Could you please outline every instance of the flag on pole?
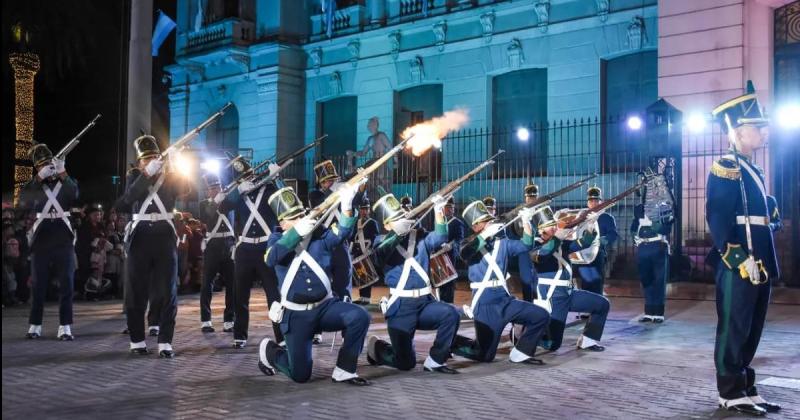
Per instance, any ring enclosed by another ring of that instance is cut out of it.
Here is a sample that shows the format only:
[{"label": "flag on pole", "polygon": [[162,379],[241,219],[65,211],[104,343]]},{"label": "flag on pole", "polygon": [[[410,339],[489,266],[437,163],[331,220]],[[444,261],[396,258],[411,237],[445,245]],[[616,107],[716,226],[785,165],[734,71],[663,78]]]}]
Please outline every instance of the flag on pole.
[{"label": "flag on pole", "polygon": [[172,30],[176,27],[176,23],[162,11],[158,10],[159,15],[153,33],[151,43],[151,52],[153,57],[158,56],[158,50]]},{"label": "flag on pole", "polygon": [[428,15],[428,0],[422,0],[422,10],[423,16],[427,17]]},{"label": "flag on pole", "polygon": [[334,18],[334,14],[336,10],[336,0],[321,0],[321,4],[322,10],[325,15],[326,33],[327,37],[330,38],[332,37],[333,29]]}]

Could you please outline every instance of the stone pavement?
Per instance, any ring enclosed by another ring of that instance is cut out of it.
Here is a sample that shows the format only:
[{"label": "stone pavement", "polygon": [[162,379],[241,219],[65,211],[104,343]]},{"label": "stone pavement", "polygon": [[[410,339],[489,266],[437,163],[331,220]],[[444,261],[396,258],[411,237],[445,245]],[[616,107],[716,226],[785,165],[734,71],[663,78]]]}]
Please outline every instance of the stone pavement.
[{"label": "stone pavement", "polygon": [[[128,337],[119,333],[125,327],[120,302],[76,303],[75,342],[56,341],[57,306],[47,305],[43,339],[25,340],[28,306],[3,309],[2,348],[2,417],[12,419],[79,418],[321,418],[418,418],[429,419],[470,418],[648,419],[657,418],[727,418],[728,413],[717,410],[713,363],[714,301],[669,300],[667,322],[660,326],[635,323],[643,302],[636,298],[614,298],[603,341],[608,349],[602,353],[577,352],[572,346],[580,332],[580,323],[568,328],[562,350],[541,356],[547,366],[518,366],[507,362],[510,345],[505,338],[495,363],[478,364],[457,358],[449,364],[462,370],[457,376],[423,373],[421,366],[434,335],[423,331],[417,335],[418,368],[408,373],[369,365],[362,355],[358,372],[373,381],[373,386],[363,388],[332,384],[329,378],[335,363],[330,334],[325,334],[323,344],[314,348],[314,376],[311,383],[297,385],[281,375],[266,377],[257,369],[257,343],[268,333],[264,295],[258,288],[253,290],[250,343],[244,351],[230,348],[232,337],[225,333],[202,334],[199,330],[198,295],[181,296],[174,346],[179,354],[172,360],[128,355]],[[759,374],[759,381],[772,377],[797,381],[800,376],[800,312],[796,306],[773,304],[754,366]],[[800,418],[799,406],[800,389],[761,385],[761,394],[785,406],[783,413],[768,418]],[[386,337],[386,328],[380,313],[374,313],[370,333]],[[222,294],[214,296],[214,325],[221,331]],[[461,332],[473,336],[471,322],[462,321]],[[467,295],[460,291],[456,300],[466,302]],[[148,337],[148,344],[155,349],[155,339]],[[380,288],[373,295],[382,296]]]}]

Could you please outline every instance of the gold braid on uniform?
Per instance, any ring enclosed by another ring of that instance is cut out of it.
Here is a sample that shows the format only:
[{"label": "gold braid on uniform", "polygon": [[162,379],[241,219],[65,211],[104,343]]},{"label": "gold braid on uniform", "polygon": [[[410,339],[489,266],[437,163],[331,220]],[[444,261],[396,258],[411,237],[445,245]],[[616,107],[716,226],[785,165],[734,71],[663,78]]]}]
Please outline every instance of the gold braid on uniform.
[{"label": "gold braid on uniform", "polygon": [[714,162],[711,168],[711,172],[714,176],[731,180],[738,180],[741,178],[741,174],[740,169],[736,163],[728,159],[722,159],[718,160]]}]

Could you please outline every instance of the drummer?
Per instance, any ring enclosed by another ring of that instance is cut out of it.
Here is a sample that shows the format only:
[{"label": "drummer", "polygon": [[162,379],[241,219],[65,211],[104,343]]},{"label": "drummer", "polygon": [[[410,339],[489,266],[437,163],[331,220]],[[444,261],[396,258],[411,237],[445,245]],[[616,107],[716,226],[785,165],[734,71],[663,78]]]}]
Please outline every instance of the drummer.
[{"label": "drummer", "polygon": [[[371,253],[371,249],[375,239],[379,232],[379,228],[377,222],[370,217],[371,209],[371,203],[366,195],[359,204],[358,213],[357,229],[352,237],[350,251],[354,264],[358,261],[361,256]],[[362,273],[358,269],[354,269],[354,276],[353,280],[354,286],[358,288],[360,297],[353,302],[362,305],[366,305],[370,304],[372,285],[378,279],[374,278],[361,278],[362,276],[369,277],[373,277],[371,271],[367,269],[367,273]],[[366,282],[370,284],[364,287],[358,287]]]},{"label": "drummer", "polygon": [[[448,230],[448,244],[450,244],[450,251],[442,256],[450,259],[450,267],[455,269],[455,265],[458,260],[459,246],[465,237],[466,227],[465,223],[455,214],[455,202],[452,196],[447,201],[444,210],[444,214],[447,222]],[[455,271],[456,278],[442,285],[438,289],[439,297],[442,302],[454,304],[455,283],[457,280],[457,271]]]},{"label": "drummer", "polygon": [[385,281],[389,288],[391,296],[388,300],[384,297],[381,301],[381,309],[386,319],[391,343],[373,336],[368,340],[367,359],[371,365],[386,365],[402,370],[412,370],[417,363],[413,340],[416,330],[437,330],[436,337],[424,364],[424,371],[454,374],[459,372],[446,365],[447,359],[451,357],[450,348],[459,326],[459,315],[454,306],[439,302],[432,296],[428,272],[430,255],[447,240],[447,229],[444,214],[446,200],[438,195],[433,197],[435,221],[435,231],[427,232],[421,228],[415,228],[416,220],[407,219],[399,201],[391,194],[386,194],[378,200],[373,208],[383,221],[385,230],[395,234],[376,238],[375,254],[379,267],[385,274]]}]

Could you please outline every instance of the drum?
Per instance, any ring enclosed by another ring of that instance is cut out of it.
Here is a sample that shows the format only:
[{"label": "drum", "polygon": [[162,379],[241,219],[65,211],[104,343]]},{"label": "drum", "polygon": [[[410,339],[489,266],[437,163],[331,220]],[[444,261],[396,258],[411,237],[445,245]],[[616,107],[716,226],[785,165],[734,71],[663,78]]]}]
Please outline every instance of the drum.
[{"label": "drum", "polygon": [[442,252],[433,255],[430,260],[430,273],[431,286],[437,288],[453,280],[457,279],[458,275],[457,271],[447,252]]},{"label": "drum", "polygon": [[372,285],[381,279],[371,259],[371,255],[363,255],[354,259],[352,263],[353,269],[353,286],[358,289],[359,289]]}]

